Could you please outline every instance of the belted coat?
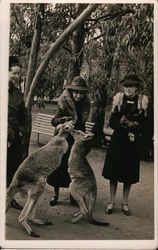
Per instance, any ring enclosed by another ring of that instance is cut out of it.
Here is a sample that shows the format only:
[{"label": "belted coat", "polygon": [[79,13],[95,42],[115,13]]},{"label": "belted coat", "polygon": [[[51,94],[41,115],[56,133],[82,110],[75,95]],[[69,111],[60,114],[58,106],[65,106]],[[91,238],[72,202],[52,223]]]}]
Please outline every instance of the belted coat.
[{"label": "belted coat", "polygon": [[147,110],[148,100],[146,96],[142,96],[137,95],[132,99],[130,99],[122,93],[120,93],[121,99],[121,104],[117,95],[114,98],[112,112],[109,123],[110,127],[114,130],[107,152],[105,160],[102,174],[104,178],[114,181],[117,181],[129,184],[133,184],[139,182],[140,164],[140,136],[147,119]]}]

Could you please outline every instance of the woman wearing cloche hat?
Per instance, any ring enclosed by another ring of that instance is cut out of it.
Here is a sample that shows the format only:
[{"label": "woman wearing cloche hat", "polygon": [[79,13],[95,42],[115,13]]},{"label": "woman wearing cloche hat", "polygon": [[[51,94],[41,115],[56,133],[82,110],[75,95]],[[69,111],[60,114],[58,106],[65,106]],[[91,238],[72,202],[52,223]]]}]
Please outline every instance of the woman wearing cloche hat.
[{"label": "woman wearing cloche hat", "polygon": [[110,200],[105,210],[106,214],[111,214],[113,212],[115,205],[115,199],[118,182],[123,182],[123,192],[122,211],[126,216],[130,216],[131,214],[128,204],[128,200],[130,189],[132,184],[139,182],[140,160],[140,134],[143,127],[146,121],[147,115],[148,100],[146,96],[139,94],[139,90],[142,86],[142,82],[136,74],[131,73],[126,75],[121,82],[119,83],[123,85],[123,91],[116,94],[113,99],[112,110],[110,120],[109,122],[110,126],[114,131],[108,148],[102,173],[103,177],[110,181]]},{"label": "woman wearing cloche hat", "polygon": [[[75,129],[79,129],[80,130],[85,131],[85,124],[87,120],[89,114],[90,108],[90,103],[88,97],[88,88],[84,79],[80,76],[77,76],[73,79],[71,84],[66,86],[65,89],[61,95],[58,100],[58,108],[55,116],[52,120],[52,125],[56,127],[58,125],[67,121],[71,120],[73,121],[75,125]],[[53,206],[57,203],[59,195],[59,188],[62,187],[69,187],[70,181],[70,177],[68,171],[68,160],[71,148],[74,142],[73,136],[69,135],[67,141],[68,139],[69,148],[67,152],[62,159],[61,165],[60,165],[58,169],[48,176],[47,180],[48,184],[54,187],[54,195],[51,201],[50,200],[50,205]],[[74,205],[74,201],[75,202],[71,196],[70,195],[71,201]]]}]

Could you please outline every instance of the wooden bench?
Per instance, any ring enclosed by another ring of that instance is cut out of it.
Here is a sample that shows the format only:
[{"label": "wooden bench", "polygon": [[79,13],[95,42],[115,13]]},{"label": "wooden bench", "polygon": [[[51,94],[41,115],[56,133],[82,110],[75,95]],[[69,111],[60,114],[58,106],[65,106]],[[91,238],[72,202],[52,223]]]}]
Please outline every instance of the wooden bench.
[{"label": "wooden bench", "polygon": [[[54,128],[51,124],[51,121],[54,116],[49,114],[38,113],[35,118],[32,125],[32,132],[37,133],[37,141],[39,144],[39,135],[41,134],[45,135],[52,136],[54,135],[55,127]],[[107,141],[108,143],[111,139],[111,138],[113,131],[110,127],[104,127],[104,134]],[[91,132],[95,123],[90,122],[86,122],[85,127],[86,133]]]},{"label": "wooden bench", "polygon": [[91,133],[93,128],[95,124],[96,123],[90,122],[87,121],[85,124],[85,132],[87,133]]},{"label": "wooden bench", "polygon": [[32,132],[37,133],[37,141],[39,144],[39,134],[42,134],[52,136],[54,135],[55,127],[54,128],[51,124],[51,121],[54,116],[52,115],[40,113],[38,113],[35,118],[32,125]]},{"label": "wooden bench", "polygon": [[[48,136],[53,136],[54,134],[55,126],[54,128],[51,124],[51,121],[54,116],[52,115],[40,113],[38,113],[35,118],[32,125],[32,132],[37,133],[37,141],[39,144],[39,134],[50,135]],[[86,122],[85,129],[86,129],[86,133],[91,132],[94,125],[94,123],[90,122]]]},{"label": "wooden bench", "polygon": [[[111,127],[104,126],[103,130],[104,134],[107,144],[108,145],[111,139],[113,133],[113,129],[109,128]],[[94,128],[95,123],[91,122],[86,122],[85,127],[85,129],[86,133],[91,132],[92,132],[93,126]]]}]

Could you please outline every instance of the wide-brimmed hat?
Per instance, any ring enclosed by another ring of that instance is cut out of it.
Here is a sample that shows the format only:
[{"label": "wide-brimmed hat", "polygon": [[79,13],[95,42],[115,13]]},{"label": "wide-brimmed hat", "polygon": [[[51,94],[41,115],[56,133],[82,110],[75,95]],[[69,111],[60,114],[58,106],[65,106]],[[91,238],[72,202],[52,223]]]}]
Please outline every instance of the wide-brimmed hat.
[{"label": "wide-brimmed hat", "polygon": [[77,77],[73,77],[75,78],[73,79],[71,84],[66,86],[66,88],[72,90],[76,90],[86,92],[88,91],[88,86],[87,88],[86,81],[80,76],[75,76]]},{"label": "wide-brimmed hat", "polygon": [[134,86],[139,87],[142,85],[142,80],[139,79],[138,75],[137,75],[133,73],[128,73],[130,74],[126,74],[123,80],[120,81],[120,84],[123,84],[123,86],[132,87]]}]

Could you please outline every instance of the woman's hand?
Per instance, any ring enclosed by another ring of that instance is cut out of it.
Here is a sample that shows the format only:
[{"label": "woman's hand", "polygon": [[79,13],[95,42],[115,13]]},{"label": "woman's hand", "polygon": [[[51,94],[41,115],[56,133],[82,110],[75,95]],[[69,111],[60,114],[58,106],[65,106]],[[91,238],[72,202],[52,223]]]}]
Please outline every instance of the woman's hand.
[{"label": "woman's hand", "polygon": [[120,120],[120,124],[128,128],[136,129],[139,125],[140,124],[136,121],[131,121],[124,115],[123,115]]},{"label": "woman's hand", "polygon": [[64,122],[72,120],[72,117],[70,116],[65,116],[61,118],[61,122],[63,122],[64,124]]},{"label": "woman's hand", "polygon": [[132,127],[133,128],[137,128],[139,125],[140,124],[136,121],[134,121]]},{"label": "woman's hand", "polygon": [[122,125],[127,124],[128,119],[127,118],[125,115],[123,115],[120,120],[120,124]]}]

